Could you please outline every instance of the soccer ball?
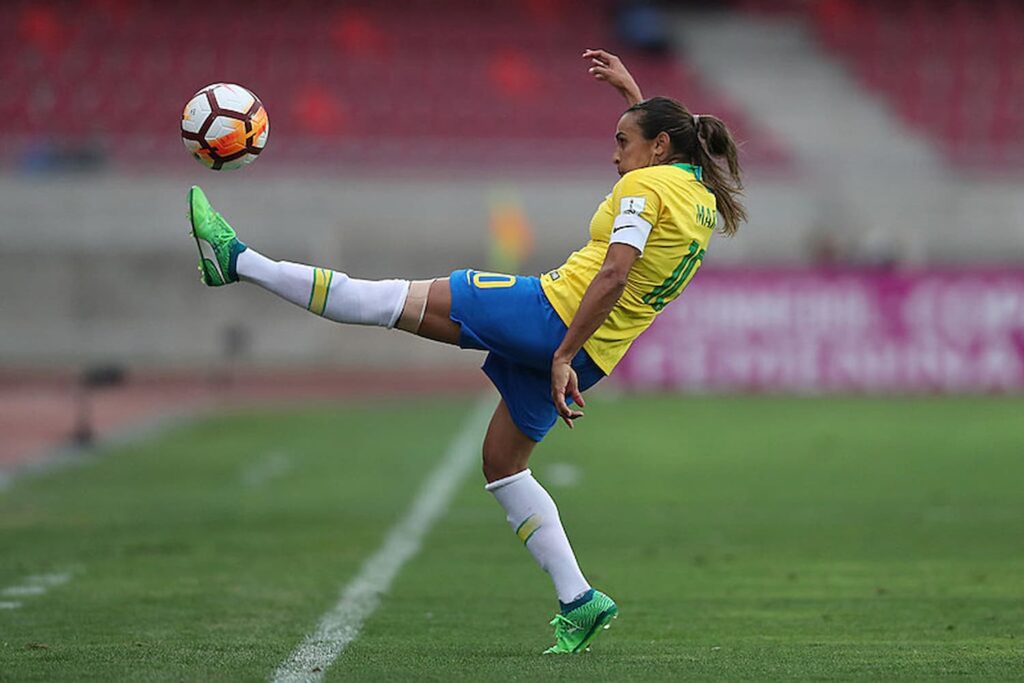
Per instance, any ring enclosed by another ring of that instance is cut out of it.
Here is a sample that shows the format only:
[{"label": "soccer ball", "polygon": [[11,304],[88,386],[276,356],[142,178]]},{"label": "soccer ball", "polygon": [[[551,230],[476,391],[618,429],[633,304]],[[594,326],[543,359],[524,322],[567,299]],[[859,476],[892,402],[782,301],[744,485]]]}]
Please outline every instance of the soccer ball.
[{"label": "soccer ball", "polygon": [[217,83],[203,88],[192,97],[184,108],[181,125],[181,133],[184,145],[196,160],[208,168],[215,170],[231,170],[241,168],[254,160],[265,147],[269,131],[269,121],[266,111],[258,97],[246,88],[235,84]]}]

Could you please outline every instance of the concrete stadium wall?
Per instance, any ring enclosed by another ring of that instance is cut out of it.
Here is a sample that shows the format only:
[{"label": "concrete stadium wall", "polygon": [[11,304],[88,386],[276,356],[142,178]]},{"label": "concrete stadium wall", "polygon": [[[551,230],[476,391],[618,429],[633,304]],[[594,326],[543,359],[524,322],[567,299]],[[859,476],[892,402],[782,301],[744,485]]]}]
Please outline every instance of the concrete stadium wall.
[{"label": "concrete stadium wall", "polygon": [[[193,245],[187,234],[185,196],[190,178],[80,176],[76,177],[0,177],[0,364],[10,366],[70,365],[111,360],[171,366],[211,364],[223,357],[229,337],[239,331],[249,340],[245,359],[262,364],[331,364],[341,366],[461,366],[478,362],[480,357],[379,330],[344,328],[314,318],[250,286],[210,290],[199,284]],[[492,196],[517,196],[536,236],[536,250],[521,272],[538,273],[556,266],[586,239],[590,215],[615,181],[614,175],[574,179],[512,180],[371,180],[257,177],[258,181],[240,183],[241,176],[202,174],[205,189],[247,242],[276,258],[327,265],[359,277],[433,277],[464,266],[487,267],[489,247],[489,209]],[[810,257],[809,236],[839,214],[848,225],[883,227],[892,238],[933,230],[945,237],[927,244],[922,258],[957,261],[1024,259],[1024,199],[1012,190],[981,183],[951,198],[934,197],[934,225],[906,224],[879,207],[845,206],[812,183],[750,178],[748,200],[752,221],[735,240],[715,240],[707,264],[804,262]]]}]

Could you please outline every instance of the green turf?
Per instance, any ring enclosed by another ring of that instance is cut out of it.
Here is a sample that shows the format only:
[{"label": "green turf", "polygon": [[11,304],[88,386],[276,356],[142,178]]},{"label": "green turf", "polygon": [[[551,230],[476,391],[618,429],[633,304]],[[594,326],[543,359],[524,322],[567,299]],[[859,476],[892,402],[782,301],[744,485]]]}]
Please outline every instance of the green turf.
[{"label": "green turf", "polygon": [[[535,455],[534,470],[553,492],[589,579],[618,600],[622,615],[587,655],[551,658],[538,654],[551,643],[549,620],[555,607],[549,583],[508,527],[475,471],[366,625],[362,634],[327,673],[326,680],[592,680],[1023,679],[1024,671],[1024,401],[1017,399],[824,399],[654,397],[593,400],[577,431],[558,428]],[[72,571],[72,581],[0,614],[0,680],[265,680],[310,630],[395,521],[464,420],[471,402],[428,400],[244,414],[211,419],[71,469],[20,481],[0,497],[0,590],[41,572]],[[568,464],[577,469],[578,483],[556,485]]]}]

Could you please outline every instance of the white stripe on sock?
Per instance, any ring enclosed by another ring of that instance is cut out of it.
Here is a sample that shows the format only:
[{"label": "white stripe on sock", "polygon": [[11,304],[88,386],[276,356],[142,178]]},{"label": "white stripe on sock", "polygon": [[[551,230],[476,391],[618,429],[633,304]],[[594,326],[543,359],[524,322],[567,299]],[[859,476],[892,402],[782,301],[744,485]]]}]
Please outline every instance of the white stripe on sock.
[{"label": "white stripe on sock", "polygon": [[557,506],[551,496],[534,478],[530,470],[526,470],[490,483],[486,487],[495,497],[507,513],[506,518],[511,527],[543,570],[551,577],[560,601],[566,604],[591,587],[581,571],[560,519]]}]

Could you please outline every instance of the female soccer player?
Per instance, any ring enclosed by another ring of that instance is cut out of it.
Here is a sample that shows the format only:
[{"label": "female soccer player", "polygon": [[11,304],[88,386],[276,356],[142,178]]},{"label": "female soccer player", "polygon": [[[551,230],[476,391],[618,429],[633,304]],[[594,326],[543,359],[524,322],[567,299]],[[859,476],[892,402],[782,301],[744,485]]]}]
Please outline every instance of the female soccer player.
[{"label": "female soccer player", "polygon": [[692,114],[678,102],[661,96],[644,100],[635,81],[617,57],[602,50],[586,50],[583,55],[594,78],[609,83],[624,96],[629,106],[618,122],[613,160],[621,178],[590,220],[590,241],[558,268],[536,278],[463,270],[429,281],[364,281],[327,269],[271,260],[242,243],[197,186],[190,190],[190,216],[204,282],[213,287],[240,281],[252,282],[313,313],[341,323],[395,327],[432,340],[488,352],[482,368],[502,395],[483,442],[483,469],[487,487],[506,511],[509,524],[553,581],[561,607],[554,620],[556,642],[546,653],[581,652],[618,612],[613,599],[591,587],[580,570],[552,499],[526,468],[532,451],[561,416],[570,429],[583,414],[583,392],[611,372],[633,341],[686,286],[702,262],[719,213],[724,234],[732,235],[747,215],[738,200],[742,187],[736,147],[724,123],[714,116]]}]

